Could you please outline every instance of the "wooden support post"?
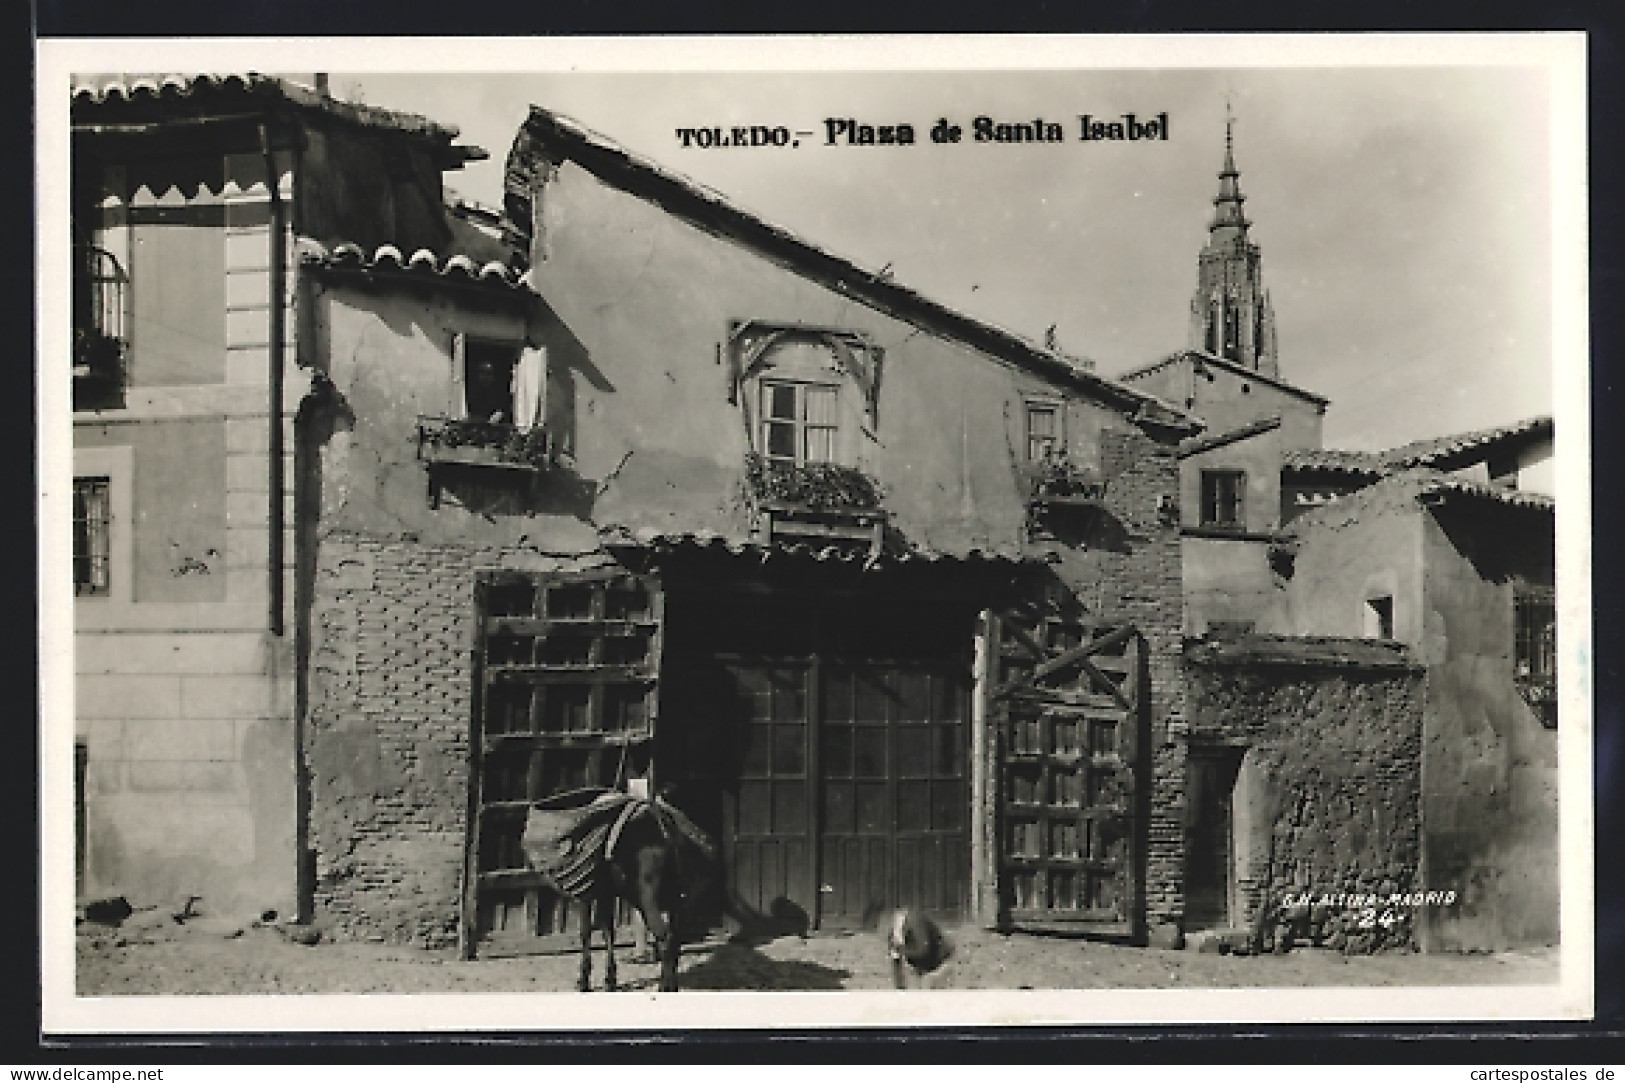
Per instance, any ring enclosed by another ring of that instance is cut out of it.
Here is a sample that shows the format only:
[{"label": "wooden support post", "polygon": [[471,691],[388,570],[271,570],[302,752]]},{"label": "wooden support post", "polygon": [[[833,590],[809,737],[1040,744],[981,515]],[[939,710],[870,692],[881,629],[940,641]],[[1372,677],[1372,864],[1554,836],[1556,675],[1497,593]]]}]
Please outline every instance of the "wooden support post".
[{"label": "wooden support post", "polygon": [[999,922],[997,848],[997,742],[992,730],[992,688],[997,676],[998,619],[991,611],[985,610],[978,617],[974,646],[971,704],[971,918],[984,928],[995,928]]}]

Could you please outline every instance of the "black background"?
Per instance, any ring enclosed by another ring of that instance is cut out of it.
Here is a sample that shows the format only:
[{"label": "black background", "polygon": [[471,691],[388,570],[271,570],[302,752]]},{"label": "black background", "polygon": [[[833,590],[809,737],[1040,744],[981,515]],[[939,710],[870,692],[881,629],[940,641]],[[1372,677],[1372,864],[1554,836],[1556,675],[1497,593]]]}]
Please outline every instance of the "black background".
[{"label": "black background", "polygon": [[438,1063],[470,1069],[492,1061],[560,1064],[617,1061],[656,1065],[701,1062],[938,1062],[1433,1063],[1592,1067],[1625,1057],[1625,861],[1625,688],[1621,687],[1622,589],[1619,563],[1620,509],[1613,499],[1622,455],[1622,279],[1620,118],[1625,5],[1617,2],[1419,3],[1171,3],[1158,0],[1091,5],[1004,0],[997,4],[890,4],[849,0],[791,7],[759,3],[596,3],[584,0],[39,0],[33,6],[7,5],[4,65],[8,163],[0,172],[9,241],[0,260],[0,297],[6,304],[5,402],[17,423],[0,427],[0,454],[12,492],[7,564],[18,593],[35,582],[34,450],[32,365],[33,321],[32,37],[409,35],[416,36],[833,33],[1022,33],[1264,31],[1584,30],[1588,32],[1590,201],[1596,809],[1597,1019],[1594,1023],[1345,1027],[1193,1027],[1146,1031],[993,1030],[529,1036],[361,1035],[46,1040],[39,1033],[36,733],[23,714],[29,688],[38,720],[37,641],[21,612],[9,624],[6,655],[16,674],[8,729],[7,856],[4,898],[12,964],[4,968],[0,1060],[15,1065],[319,1063]]}]

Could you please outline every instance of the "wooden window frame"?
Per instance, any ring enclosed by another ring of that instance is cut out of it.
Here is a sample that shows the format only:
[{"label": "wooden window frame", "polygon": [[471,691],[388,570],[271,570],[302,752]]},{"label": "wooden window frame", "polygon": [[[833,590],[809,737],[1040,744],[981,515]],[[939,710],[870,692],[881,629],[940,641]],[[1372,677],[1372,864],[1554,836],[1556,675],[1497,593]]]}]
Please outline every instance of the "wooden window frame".
[{"label": "wooden window frame", "polygon": [[513,373],[518,364],[524,343],[501,338],[463,334],[460,355],[456,360],[459,369],[456,390],[461,397],[461,416],[472,420],[487,421],[491,415],[476,416],[469,396],[475,384],[472,367],[476,353],[487,352],[504,354],[508,378],[505,409],[499,411],[503,416],[501,424],[514,425],[516,414],[512,385]]},{"label": "wooden window frame", "polygon": [[[825,462],[838,464],[841,460],[841,386],[837,383],[763,376],[756,380],[758,387],[758,433],[760,452],[764,458],[801,465]],[[808,418],[808,392],[811,388],[829,392],[833,398],[833,421],[812,423]],[[780,388],[789,388],[793,391],[796,417],[792,418],[774,417],[769,408],[772,392]],[[773,453],[769,433],[776,426],[786,426],[792,430],[795,450],[792,456]],[[809,455],[808,436],[815,431],[829,432],[829,454],[827,458],[814,459]]]},{"label": "wooden window frame", "polygon": [[[1243,470],[1226,468],[1202,469],[1200,480],[1200,524],[1203,528],[1240,531],[1245,529],[1246,523],[1246,474]],[[1220,483],[1227,481],[1234,486],[1227,503],[1230,517],[1220,518],[1221,502]]]},{"label": "wooden window frame", "polygon": [[[1059,400],[1047,399],[1029,399],[1024,402],[1024,417],[1026,440],[1026,458],[1029,463],[1042,463],[1056,460],[1063,456],[1066,448],[1063,405]],[[1052,419],[1053,431],[1045,435],[1035,432],[1034,419],[1037,414],[1048,414]],[[1044,452],[1037,453],[1040,441],[1044,443]]]},{"label": "wooden window frame", "polygon": [[1556,619],[1555,592],[1548,588],[1519,585],[1514,592],[1514,632],[1513,657],[1516,675],[1523,678],[1555,679],[1557,666],[1556,643],[1557,623]]}]

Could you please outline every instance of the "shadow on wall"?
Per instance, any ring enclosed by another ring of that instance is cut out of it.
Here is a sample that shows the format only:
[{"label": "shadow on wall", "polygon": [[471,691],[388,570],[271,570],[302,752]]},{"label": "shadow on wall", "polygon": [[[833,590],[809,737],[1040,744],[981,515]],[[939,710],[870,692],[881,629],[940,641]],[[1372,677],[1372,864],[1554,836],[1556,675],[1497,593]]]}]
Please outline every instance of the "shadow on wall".
[{"label": "shadow on wall", "polygon": [[522,474],[493,481],[491,471],[463,464],[447,463],[435,466],[441,498],[474,514],[489,518],[536,514],[569,516],[591,524],[594,505],[599,494],[599,484],[580,476],[572,466],[555,464],[534,475]]},{"label": "shadow on wall", "polygon": [[1132,551],[1131,542],[1133,538],[1125,524],[1119,518],[1103,508],[1054,508],[1043,514],[1034,536],[1048,538],[1074,548],[1128,554]]}]

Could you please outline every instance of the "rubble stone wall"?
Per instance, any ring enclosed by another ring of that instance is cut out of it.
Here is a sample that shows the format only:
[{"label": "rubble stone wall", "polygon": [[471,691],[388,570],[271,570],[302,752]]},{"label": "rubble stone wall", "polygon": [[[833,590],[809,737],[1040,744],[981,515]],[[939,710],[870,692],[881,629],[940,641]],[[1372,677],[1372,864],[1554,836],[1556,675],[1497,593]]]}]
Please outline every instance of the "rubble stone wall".
[{"label": "rubble stone wall", "polygon": [[[1290,896],[1376,895],[1382,898],[1424,889],[1418,881],[1421,835],[1421,755],[1426,682],[1420,670],[1187,664],[1191,721],[1187,744],[1245,748],[1235,794],[1235,877],[1244,910],[1231,924],[1251,923],[1262,900],[1277,906]],[[1410,941],[1417,915],[1415,907],[1376,907],[1376,918],[1391,910],[1389,923],[1370,933],[1368,947]],[[1365,910],[1343,902],[1332,909]]]}]

